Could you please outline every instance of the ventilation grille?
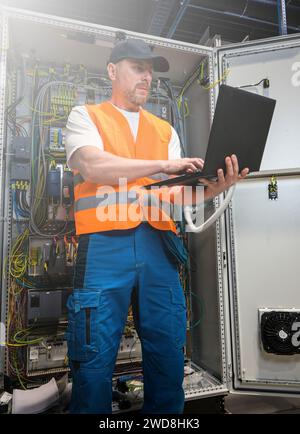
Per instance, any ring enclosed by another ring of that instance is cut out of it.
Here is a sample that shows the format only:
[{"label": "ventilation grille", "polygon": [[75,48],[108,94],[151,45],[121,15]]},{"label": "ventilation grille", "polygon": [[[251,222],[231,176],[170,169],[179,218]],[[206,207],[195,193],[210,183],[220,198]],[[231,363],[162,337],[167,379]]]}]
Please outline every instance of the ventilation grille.
[{"label": "ventilation grille", "polygon": [[277,310],[260,311],[260,329],[263,348],[266,352],[281,355],[287,355],[300,354],[300,313],[299,311]]}]

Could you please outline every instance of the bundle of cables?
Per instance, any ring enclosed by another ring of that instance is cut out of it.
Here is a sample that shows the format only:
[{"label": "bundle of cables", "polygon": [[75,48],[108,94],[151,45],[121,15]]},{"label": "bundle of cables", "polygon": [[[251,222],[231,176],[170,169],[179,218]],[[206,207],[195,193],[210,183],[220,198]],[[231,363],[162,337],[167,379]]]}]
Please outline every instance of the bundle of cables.
[{"label": "bundle of cables", "polygon": [[13,205],[17,219],[22,218],[29,218],[30,214],[30,207],[27,200],[27,192],[29,184],[23,183],[18,182],[20,181],[13,181],[11,186],[12,190],[12,197]]}]

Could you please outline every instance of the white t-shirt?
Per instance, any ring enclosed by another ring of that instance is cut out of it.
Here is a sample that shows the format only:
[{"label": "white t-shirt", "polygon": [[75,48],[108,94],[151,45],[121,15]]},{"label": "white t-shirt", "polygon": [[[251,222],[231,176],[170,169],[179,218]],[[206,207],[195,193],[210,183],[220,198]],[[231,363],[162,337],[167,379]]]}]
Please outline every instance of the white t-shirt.
[{"label": "white t-shirt", "polygon": [[[69,116],[66,127],[66,150],[68,167],[73,168],[70,164],[70,159],[73,153],[78,149],[84,146],[94,146],[103,151],[104,147],[102,139],[95,125],[89,115],[85,106],[75,106],[72,110]],[[173,127],[171,127],[172,132],[168,148],[168,153],[169,159],[177,159],[181,158],[181,154],[180,141],[177,133]],[[124,115],[128,122],[135,140],[136,140],[140,113],[138,112],[131,112],[120,109],[118,107],[114,106]],[[150,176],[152,178],[160,179],[168,176],[162,174],[158,174]]]}]

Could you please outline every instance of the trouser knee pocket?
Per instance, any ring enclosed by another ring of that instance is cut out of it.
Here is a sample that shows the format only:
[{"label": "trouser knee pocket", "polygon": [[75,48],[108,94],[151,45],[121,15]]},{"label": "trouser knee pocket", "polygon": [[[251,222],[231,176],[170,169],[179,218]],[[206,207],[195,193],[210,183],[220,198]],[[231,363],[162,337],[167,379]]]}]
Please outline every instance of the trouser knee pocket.
[{"label": "trouser knee pocket", "polygon": [[68,326],[66,334],[66,338],[68,343],[68,355],[71,360],[82,361],[88,361],[99,352],[99,340],[98,325],[99,318],[98,311],[100,304],[101,293],[94,291],[82,290],[76,291],[69,297],[67,305],[68,309]]}]

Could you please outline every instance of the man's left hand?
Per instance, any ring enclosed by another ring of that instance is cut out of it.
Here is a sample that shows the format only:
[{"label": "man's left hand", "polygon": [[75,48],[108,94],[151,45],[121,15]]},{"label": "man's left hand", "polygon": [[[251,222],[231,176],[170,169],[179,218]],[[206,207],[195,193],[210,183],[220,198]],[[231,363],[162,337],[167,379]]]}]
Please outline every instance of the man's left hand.
[{"label": "man's left hand", "polygon": [[244,168],[239,174],[239,167],[238,160],[235,154],[230,157],[225,157],[226,171],[226,175],[224,176],[223,169],[219,169],[217,173],[218,177],[217,181],[208,181],[210,180],[200,178],[199,180],[202,184],[206,186],[205,193],[205,199],[212,198],[220,194],[226,190],[240,180],[246,177],[249,172],[249,168]]}]

